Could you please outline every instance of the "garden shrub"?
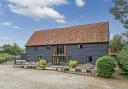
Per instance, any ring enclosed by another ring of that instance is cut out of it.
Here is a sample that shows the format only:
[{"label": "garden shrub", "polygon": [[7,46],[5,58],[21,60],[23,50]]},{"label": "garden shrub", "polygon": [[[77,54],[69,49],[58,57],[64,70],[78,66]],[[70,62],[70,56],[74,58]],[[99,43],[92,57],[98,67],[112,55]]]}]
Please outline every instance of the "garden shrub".
[{"label": "garden shrub", "polygon": [[77,66],[78,62],[77,60],[73,59],[71,59],[68,64],[69,64],[70,67],[75,68]]},{"label": "garden shrub", "polygon": [[125,73],[128,73],[128,45],[126,45],[126,46],[122,48],[123,49],[119,52],[118,56],[119,66]]},{"label": "garden shrub", "polygon": [[113,58],[109,56],[102,56],[104,57],[100,57],[96,62],[97,70],[97,75],[101,77],[106,77],[104,78],[112,77],[112,76],[114,72],[114,68],[116,67],[116,63],[114,59],[115,58]]},{"label": "garden shrub", "polygon": [[45,59],[41,59],[39,62],[38,66],[37,64],[38,68],[43,68],[44,71],[46,69],[47,61]]},{"label": "garden shrub", "polygon": [[47,65],[47,61],[45,59],[41,59],[39,62],[40,65]]},{"label": "garden shrub", "polygon": [[69,67],[69,63],[67,63],[62,67]]}]

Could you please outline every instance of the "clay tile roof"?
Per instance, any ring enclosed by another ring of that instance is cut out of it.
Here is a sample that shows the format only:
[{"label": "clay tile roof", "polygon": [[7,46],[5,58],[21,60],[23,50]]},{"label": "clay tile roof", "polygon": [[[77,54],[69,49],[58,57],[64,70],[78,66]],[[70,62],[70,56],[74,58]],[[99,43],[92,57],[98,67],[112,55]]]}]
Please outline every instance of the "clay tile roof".
[{"label": "clay tile roof", "polygon": [[27,41],[26,46],[31,46],[42,45],[46,45],[63,44],[67,44],[84,43],[92,43],[105,42],[109,42],[109,23],[107,22],[103,22],[99,23],[96,23],[92,24],[82,25],[70,27],[61,28],[46,30],[35,31],[29,40]]}]

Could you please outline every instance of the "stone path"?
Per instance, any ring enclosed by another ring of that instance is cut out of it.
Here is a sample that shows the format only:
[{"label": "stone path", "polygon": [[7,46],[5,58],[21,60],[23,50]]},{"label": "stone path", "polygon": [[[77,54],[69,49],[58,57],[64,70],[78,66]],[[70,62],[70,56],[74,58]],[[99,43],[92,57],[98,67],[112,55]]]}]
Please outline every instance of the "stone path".
[{"label": "stone path", "polygon": [[107,79],[97,78],[88,76],[84,76],[71,74],[63,73],[54,71],[40,70],[22,69],[16,68],[12,68],[11,65],[0,65],[0,89],[128,89],[128,81],[122,81]]}]

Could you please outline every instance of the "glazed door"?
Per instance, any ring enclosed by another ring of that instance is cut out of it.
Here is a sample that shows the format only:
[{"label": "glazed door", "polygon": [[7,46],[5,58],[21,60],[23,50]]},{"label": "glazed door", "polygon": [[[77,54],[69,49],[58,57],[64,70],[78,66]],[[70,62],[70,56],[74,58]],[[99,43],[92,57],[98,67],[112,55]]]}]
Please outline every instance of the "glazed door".
[{"label": "glazed door", "polygon": [[62,45],[55,45],[57,46],[53,46],[52,49],[52,64],[57,65],[62,65],[66,63],[66,46]]}]

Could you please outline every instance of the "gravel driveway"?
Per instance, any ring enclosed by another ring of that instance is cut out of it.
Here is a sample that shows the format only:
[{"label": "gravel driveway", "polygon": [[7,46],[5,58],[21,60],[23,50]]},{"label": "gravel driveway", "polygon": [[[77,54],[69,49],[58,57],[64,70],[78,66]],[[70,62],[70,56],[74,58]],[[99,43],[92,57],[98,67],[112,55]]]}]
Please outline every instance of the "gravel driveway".
[{"label": "gravel driveway", "polygon": [[128,82],[124,81],[112,80],[108,79],[94,78],[96,77],[85,76],[70,74],[58,72],[52,71],[42,70],[38,70],[24,69],[12,68],[11,66],[7,65],[0,65],[0,89],[128,89]]}]

